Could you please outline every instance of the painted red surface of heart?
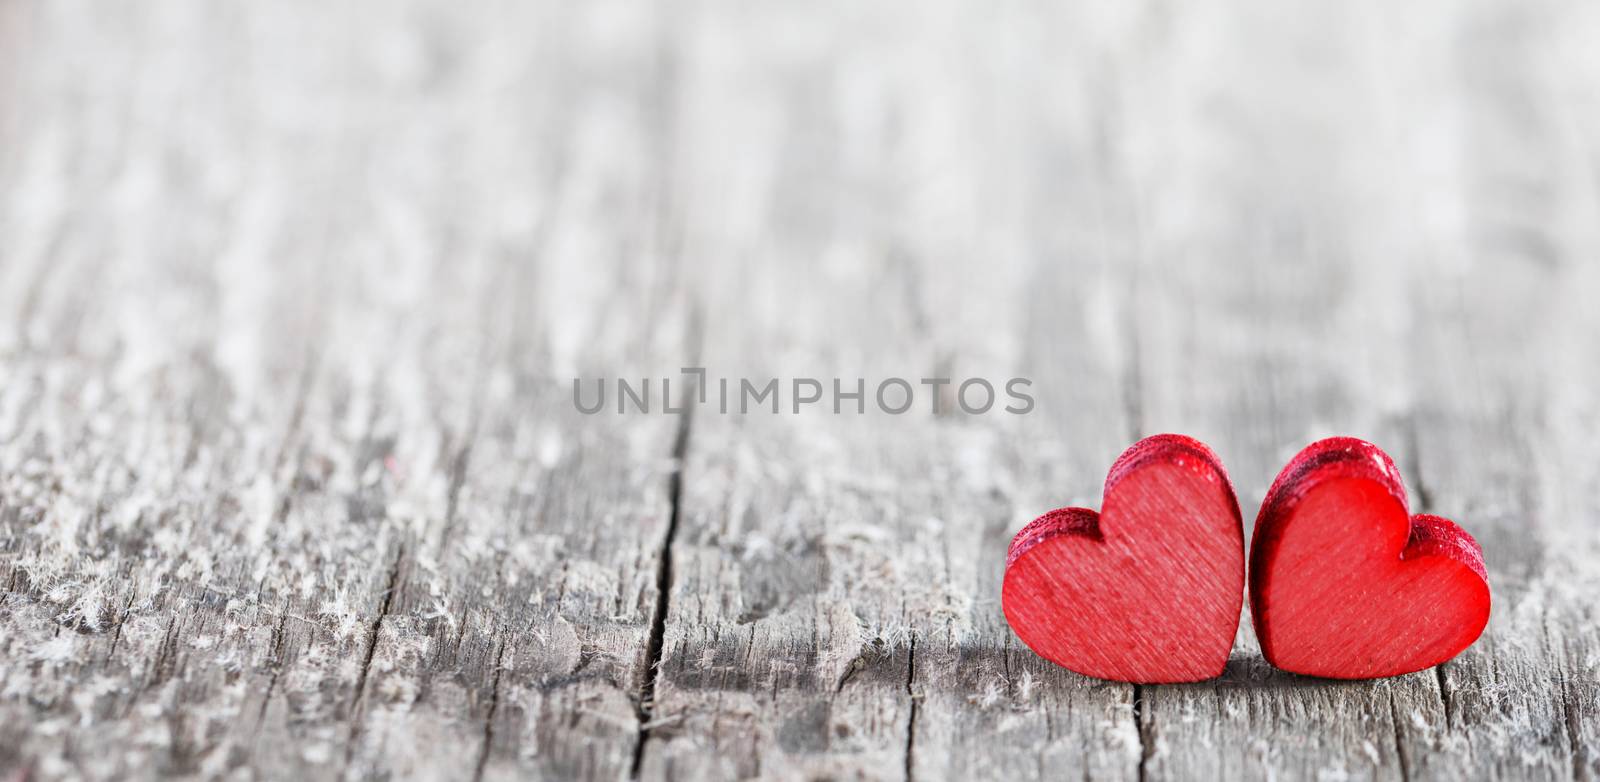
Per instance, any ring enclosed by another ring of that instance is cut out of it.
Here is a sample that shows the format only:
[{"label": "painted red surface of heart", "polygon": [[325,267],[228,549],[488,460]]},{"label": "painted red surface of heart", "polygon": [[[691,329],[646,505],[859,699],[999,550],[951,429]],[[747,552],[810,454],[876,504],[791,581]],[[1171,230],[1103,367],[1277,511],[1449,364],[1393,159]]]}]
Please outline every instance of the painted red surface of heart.
[{"label": "painted red surface of heart", "polygon": [[1242,528],[1236,497],[1220,461],[1203,443],[1180,435],[1157,435],[1136,443],[1117,460],[1107,476],[1100,514],[1085,508],[1065,508],[1048,513],[1021,529],[1010,546],[1002,590],[1002,608],[1012,629],[1036,653],[1071,670],[1097,678],[1146,683],[1198,681],[1217,676],[1224,670],[1237,628],[1243,597],[1244,567]]},{"label": "painted red surface of heart", "polygon": [[1334,438],[1311,444],[1284,468],[1268,493],[1257,520],[1251,548],[1250,589],[1253,622],[1266,659],[1279,668],[1300,674],[1346,679],[1392,676],[1428,668],[1454,657],[1479,637],[1489,617],[1490,593],[1481,551],[1473,538],[1453,522],[1433,515],[1411,515],[1401,477],[1391,458],[1375,445],[1353,438]]}]

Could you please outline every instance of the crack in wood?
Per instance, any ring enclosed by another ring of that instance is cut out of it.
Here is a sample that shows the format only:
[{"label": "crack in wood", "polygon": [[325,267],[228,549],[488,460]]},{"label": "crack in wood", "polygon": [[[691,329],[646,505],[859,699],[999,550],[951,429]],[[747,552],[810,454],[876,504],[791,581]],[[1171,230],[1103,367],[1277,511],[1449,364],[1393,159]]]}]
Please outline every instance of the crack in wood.
[{"label": "crack in wood", "polygon": [[[668,489],[670,507],[667,527],[657,560],[656,577],[656,598],[639,688],[638,703],[639,726],[630,771],[630,778],[638,778],[646,744],[653,728],[654,698],[663,654],[665,627],[669,607],[672,576],[672,549],[680,523],[684,472],[694,409],[687,401],[695,392],[695,382],[686,383],[684,410],[679,420],[672,451],[673,467]],[[698,329],[692,326],[691,330],[698,353]]]},{"label": "crack in wood", "polygon": [[1439,692],[1440,704],[1444,719],[1444,724],[1447,731],[1451,729],[1454,719],[1453,697],[1447,683],[1446,666],[1448,662],[1442,662],[1436,666],[1434,670]]},{"label": "crack in wood", "polygon": [[909,713],[907,722],[906,745],[904,760],[904,771],[905,779],[909,782],[914,779],[914,761],[916,730],[919,708],[918,699],[914,691],[913,686],[915,675],[915,652],[916,640],[914,636],[909,640],[908,661],[908,671],[905,687],[909,702]]},{"label": "crack in wood", "polygon": [[1137,779],[1143,782],[1147,779],[1149,761],[1154,756],[1153,725],[1145,713],[1145,685],[1135,684],[1132,687],[1132,713],[1140,754],[1140,758],[1137,770]]},{"label": "crack in wood", "polygon": [[494,722],[498,714],[499,700],[499,688],[503,671],[503,661],[506,647],[510,644],[507,640],[502,640],[496,653],[490,693],[489,707],[484,723],[482,746],[476,763],[473,778],[475,782],[482,781],[494,740]]},{"label": "crack in wood", "polygon": [[286,627],[289,616],[289,607],[287,599],[282,608],[280,618],[273,634],[273,642],[271,651],[273,668],[268,684],[263,695],[262,702],[257,717],[258,726],[264,723],[266,713],[283,669],[283,659],[286,649]]},{"label": "crack in wood", "polygon": [[373,622],[356,681],[350,717],[350,730],[345,751],[345,767],[347,774],[354,755],[361,729],[362,718],[364,711],[366,685],[384,622],[388,616],[397,590],[399,572],[405,556],[405,546],[400,545],[388,571],[386,586],[378,613]]},{"label": "crack in wood", "polygon": [[1580,722],[1575,707],[1578,696],[1573,690],[1574,683],[1570,670],[1560,677],[1561,710],[1570,752],[1571,777],[1574,781],[1585,779],[1584,771],[1590,771],[1589,778],[1593,779],[1595,775],[1589,767],[1589,761],[1584,757],[1585,741],[1582,735]]},{"label": "crack in wood", "polygon": [[863,654],[858,654],[852,658],[841,675],[834,689],[834,695],[840,694],[848,683],[867,666]]},{"label": "crack in wood", "polygon": [[474,423],[466,439],[466,443],[457,450],[451,462],[448,487],[446,494],[446,505],[445,522],[441,531],[438,547],[441,556],[447,551],[457,521],[459,499],[470,461],[472,448],[471,443],[475,434],[476,424]]},{"label": "crack in wood", "polygon": [[474,378],[466,430],[460,447],[456,449],[450,462],[446,495],[445,519],[440,533],[437,551],[441,557],[445,554],[458,522],[460,497],[471,461],[472,447],[480,429],[487,385],[485,373],[479,371]]},{"label": "crack in wood", "polygon": [[182,617],[175,611],[164,633],[151,664],[149,678],[143,689],[147,691],[165,682],[175,673],[178,639],[182,632]]},{"label": "crack in wood", "polygon": [[[306,359],[297,378],[289,420],[286,426],[281,446],[274,458],[272,476],[276,476],[284,466],[303,425],[306,409],[314,379],[320,365],[320,353],[314,348],[309,348],[306,353]],[[290,476],[289,485],[292,490],[286,491],[281,503],[281,511],[276,520],[280,526],[283,522],[288,510],[295,476]]]},{"label": "crack in wood", "polygon": [[113,660],[120,643],[124,626],[131,611],[131,607],[134,602],[136,594],[136,588],[130,585],[129,590],[129,597],[118,616],[118,621],[113,633],[113,637],[106,656],[107,661]]},{"label": "crack in wood", "polygon": [[1411,775],[1409,765],[1404,748],[1402,723],[1392,693],[1389,698],[1390,712],[1394,741],[1402,782],[1409,782]]}]

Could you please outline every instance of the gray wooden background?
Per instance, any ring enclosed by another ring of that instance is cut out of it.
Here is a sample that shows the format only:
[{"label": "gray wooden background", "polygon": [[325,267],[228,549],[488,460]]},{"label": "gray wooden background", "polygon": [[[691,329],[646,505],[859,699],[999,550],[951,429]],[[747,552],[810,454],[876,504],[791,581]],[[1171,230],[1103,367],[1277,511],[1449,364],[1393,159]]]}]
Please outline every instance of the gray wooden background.
[{"label": "gray wooden background", "polygon": [[[1600,306],[1600,6],[1575,0],[1288,3],[673,0],[483,1],[0,0],[0,778],[586,778],[1596,779],[1600,774]],[[1105,467],[1140,434],[1183,431],[1213,444],[1232,473],[1248,521],[1283,461],[1313,438],[1342,432],[1378,441],[1404,464],[1417,508],[1456,518],[1483,543],[1495,592],[1490,630],[1464,655],[1437,669],[1383,681],[1341,683],[1294,678],[1267,667],[1245,622],[1225,677],[1202,685],[1141,687],[1089,680],[1050,666],[1016,644],[996,603],[1005,549],[1014,530],[1049,507],[1097,502]],[[576,414],[571,378],[660,378],[697,364],[716,377],[1031,377],[1038,407],[1027,415],[908,414]]]}]

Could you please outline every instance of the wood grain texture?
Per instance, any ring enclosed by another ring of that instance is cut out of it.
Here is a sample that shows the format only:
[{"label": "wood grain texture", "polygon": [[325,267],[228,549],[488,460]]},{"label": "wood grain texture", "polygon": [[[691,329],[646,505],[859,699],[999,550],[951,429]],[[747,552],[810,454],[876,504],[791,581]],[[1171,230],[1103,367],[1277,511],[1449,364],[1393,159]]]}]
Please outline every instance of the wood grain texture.
[{"label": "wood grain texture", "polygon": [[[1600,12],[1571,0],[1329,3],[1291,10],[1260,0],[1196,9],[1137,3],[927,2],[289,2],[0,0],[0,778],[415,778],[1594,779],[1600,776],[1600,446],[1600,308],[1600,190],[1591,174],[1600,121]],[[1220,680],[1139,688],[1071,675],[1020,646],[997,602],[1009,536],[1045,509],[1097,503],[1106,467],[1129,442],[1160,430],[1190,433],[1215,447],[1238,488],[1247,530],[1270,480],[1299,447],[1323,435],[1356,434],[1400,461],[1416,511],[1452,517],[1482,542],[1496,601],[1484,639],[1440,668],[1371,683],[1302,679],[1267,667],[1246,620]],[[662,414],[662,378],[684,399],[683,366],[754,381],[820,378],[828,400],[797,413],[725,413]],[[921,378],[1032,378],[1032,413],[968,415]],[[571,405],[571,378],[652,378],[652,413],[580,415]],[[916,406],[903,416],[878,413],[869,394],[887,377],[910,379]],[[869,413],[832,413],[832,379],[867,384]]]},{"label": "wood grain texture", "polygon": [[1463,528],[1443,517],[1412,513],[1400,469],[1383,449],[1358,438],[1340,436],[1317,441],[1295,455],[1268,489],[1255,524],[1250,555],[1250,618],[1264,658],[1276,668],[1306,676],[1347,680],[1385,678],[1430,669],[1456,657],[1480,637],[1488,622],[1491,598],[1481,547]]},{"label": "wood grain texture", "polygon": [[1215,454],[1201,442],[1180,435],[1157,434],[1134,443],[1110,466],[1100,512],[1079,507],[1052,510],[1024,526],[1009,545],[1001,594],[1002,610],[1015,637],[1035,653],[1072,671],[1094,678],[1144,684],[1213,680],[1226,669],[1241,613],[1245,574],[1242,525],[1232,485]]}]

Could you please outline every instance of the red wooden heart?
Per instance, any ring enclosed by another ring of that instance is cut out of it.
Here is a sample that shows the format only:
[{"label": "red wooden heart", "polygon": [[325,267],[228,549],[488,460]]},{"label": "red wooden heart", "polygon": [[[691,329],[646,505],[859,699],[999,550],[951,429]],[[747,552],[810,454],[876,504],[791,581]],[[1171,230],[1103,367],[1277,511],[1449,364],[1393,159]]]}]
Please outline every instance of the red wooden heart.
[{"label": "red wooden heart", "polygon": [[1038,654],[1073,671],[1099,678],[1144,683],[1197,681],[1218,676],[1225,667],[1240,618],[1244,580],[1242,526],[1235,493],[1219,460],[1203,443],[1184,436],[1167,434],[1146,438],[1128,449],[1111,468],[1105,486],[1101,513],[1079,507],[1055,510],[1026,525],[1011,542],[1002,588],[1002,609],[1015,634]]},{"label": "red wooden heart", "polygon": [[1479,637],[1489,619],[1490,593],[1481,551],[1475,540],[1453,522],[1436,516],[1410,515],[1402,479],[1392,460],[1379,447],[1355,438],[1332,438],[1309,445],[1284,468],[1269,491],[1257,519],[1251,551],[1250,592],[1254,626],[1267,661],[1289,672],[1332,678],[1355,679],[1398,675],[1431,667],[1454,657]]}]

